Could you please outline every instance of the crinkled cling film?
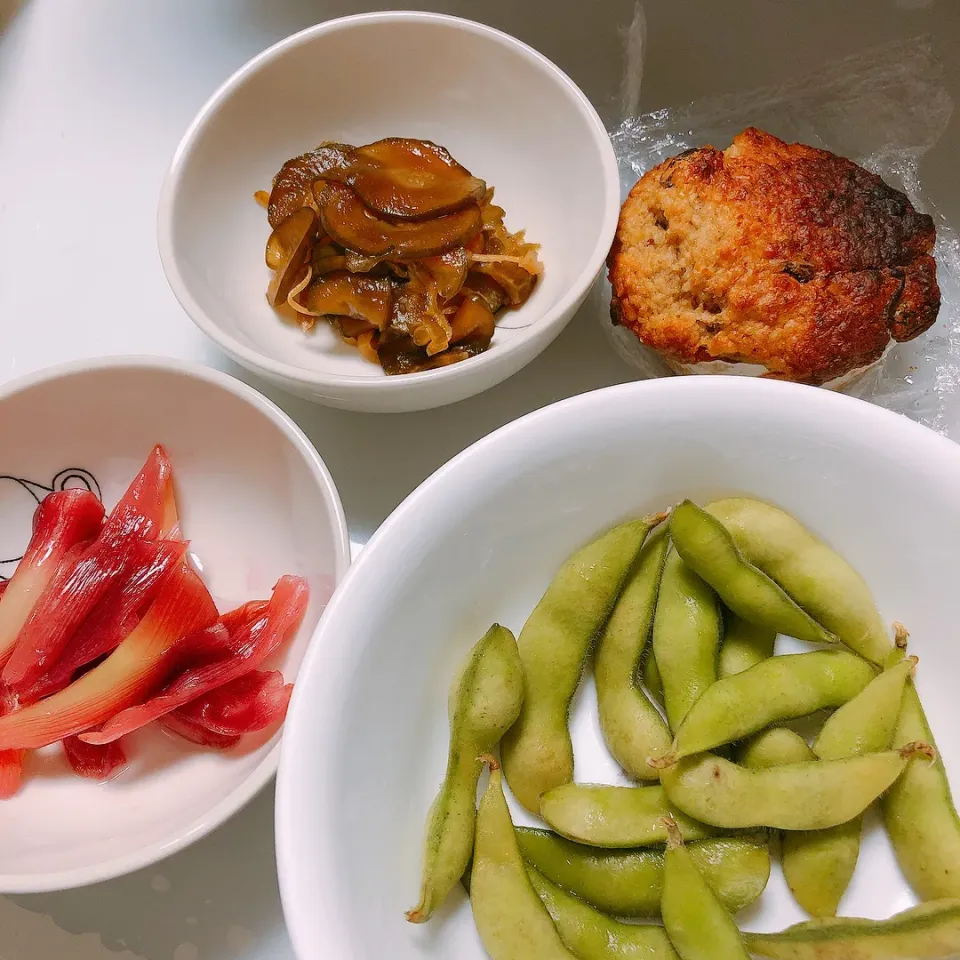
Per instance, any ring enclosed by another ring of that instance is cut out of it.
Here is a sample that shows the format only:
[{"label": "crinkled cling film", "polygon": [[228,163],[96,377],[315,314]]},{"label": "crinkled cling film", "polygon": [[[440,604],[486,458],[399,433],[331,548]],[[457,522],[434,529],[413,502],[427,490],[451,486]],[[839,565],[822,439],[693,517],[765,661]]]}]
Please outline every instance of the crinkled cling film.
[{"label": "crinkled cling film", "polygon": [[267,301],[309,333],[319,319],[329,321],[344,342],[356,347],[364,358],[379,363],[389,375],[433,369],[479,354],[490,345],[499,313],[527,302],[542,271],[537,244],[526,241],[523,231],[512,233],[504,226],[504,210],[493,202],[494,191],[459,164],[446,149],[426,141],[390,137],[362,147],[329,142],[286,162],[274,178],[271,192],[258,191],[255,198],[267,209],[272,232],[267,242],[264,261],[273,272],[267,291]]},{"label": "crinkled cling film", "polygon": [[[921,37],[880,46],[829,64],[813,73],[776,86],[702,100],[682,108],[661,110],[624,120],[611,135],[620,165],[623,197],[645,171],[689,148],[711,144],[723,150],[743,128],[754,125],[785,140],[803,142],[852,159],[907,194],[914,206],[933,217],[938,235],[934,250],[943,302],[934,327],[914,341],[893,345],[882,362],[843,391],[899,412],[944,433],[960,437],[960,238],[924,189],[919,173],[924,157],[945,133],[954,105],[941,80],[942,69],[928,38]],[[608,285],[600,319],[618,353],[645,377],[672,375],[664,361],[641,344],[631,331],[610,324]]]}]

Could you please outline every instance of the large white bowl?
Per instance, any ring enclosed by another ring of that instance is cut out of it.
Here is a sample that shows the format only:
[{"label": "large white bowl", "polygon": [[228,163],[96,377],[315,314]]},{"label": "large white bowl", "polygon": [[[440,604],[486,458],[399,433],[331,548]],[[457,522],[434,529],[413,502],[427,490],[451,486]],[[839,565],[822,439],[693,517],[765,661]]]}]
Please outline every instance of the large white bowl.
[{"label": "large white bowl", "polygon": [[[277,666],[293,680],[327,599],[350,563],[346,527],[339,497],[327,469],[307,438],[282,411],[244,384],[225,375],[176,361],[120,358],[76,363],[35,374],[0,388],[0,558],[19,557],[29,537],[35,502],[53,487],[86,484],[112,507],[156,443],[163,442],[171,456],[184,531],[206,582],[221,609],[245,599],[267,596],[278,577],[288,572],[306,577],[312,596],[302,624]],[[232,815],[266,783],[277,767],[280,734],[249,737],[226,753],[196,748],[148,728],[125,740],[130,766],[119,778],[102,785],[71,775],[58,748],[28,756],[25,786],[15,798],[0,802],[0,892],[32,892],[67,888],[106,879],[146,865],[188,845]],[[2,563],[0,573],[10,576],[16,563]]]},{"label": "large white bowl", "polygon": [[[619,208],[619,178],[614,152],[600,119],[586,97],[559,68],[525,44],[489,27],[448,16],[410,12],[361,15],[322,23],[279,42],[241,68],[208,101],[183,137],[162,190],[157,223],[162,264],[175,295],[196,324],[236,361],[293,392],[333,406],[366,411],[407,411],[443,405],[471,396],[510,377],[542,351],[571,319],[601,269],[614,234]],[[481,356],[434,371],[390,377],[340,341],[326,323],[309,335],[280,320],[264,299],[270,273],[264,262],[264,246],[270,231],[265,212],[252,198],[255,190],[268,189],[280,164],[328,139],[362,144],[387,136],[424,137],[446,146],[457,159],[495,188],[511,229],[526,228],[529,239],[541,243],[545,274],[527,305],[502,317],[490,349]]]},{"label": "large white bowl", "polygon": [[[960,590],[960,448],[909,420],[850,398],[796,385],[715,377],[633,383],[579,396],[527,416],[475,444],[418,488],[373,536],[332,603],[301,673],[283,746],[278,784],[277,827],[281,890],[288,924],[300,960],[412,960],[484,957],[463,892],[455,889],[446,908],[427,926],[410,925],[403,914],[417,899],[424,817],[444,771],[447,738],[446,695],[457,665],[493,620],[518,631],[559,564],[573,550],[619,520],[665,507],[686,496],[702,500],[741,492],[778,502],[838,548],[868,580],[886,620],[901,619],[912,630],[912,651],[920,656],[918,683],[949,769],[960,776],[956,679],[960,672]],[[841,908],[846,913],[885,917],[914,901],[875,822],[868,831],[855,881]],[[601,743],[590,679],[575,701],[572,720],[578,781],[623,782]],[[773,877],[760,906],[740,918],[754,929],[776,929],[802,918],[780,876]]]}]

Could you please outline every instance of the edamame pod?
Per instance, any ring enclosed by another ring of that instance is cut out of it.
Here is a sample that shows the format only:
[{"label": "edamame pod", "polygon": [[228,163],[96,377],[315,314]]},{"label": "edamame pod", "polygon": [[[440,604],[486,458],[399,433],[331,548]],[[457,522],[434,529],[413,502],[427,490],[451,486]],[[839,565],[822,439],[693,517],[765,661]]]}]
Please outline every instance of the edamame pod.
[{"label": "edamame pod", "polygon": [[647,763],[647,758],[660,756],[669,750],[671,736],[660,714],[640,687],[637,678],[641,658],[648,643],[668,541],[659,531],[647,540],[599,640],[594,659],[594,671],[601,729],[608,748],[627,775],[636,780],[657,780],[658,771]]},{"label": "edamame pod", "polygon": [[406,915],[411,922],[425,922],[458,881],[466,868],[473,848],[477,787],[483,763],[479,755],[491,752],[519,714],[523,688],[522,671],[515,639],[508,629],[495,624],[475,646],[450,691],[448,704],[450,735],[447,766],[444,781],[428,815],[420,903]]},{"label": "edamame pod", "polygon": [[517,799],[531,812],[538,812],[541,793],[573,779],[573,750],[567,723],[570,703],[579,683],[590,644],[603,625],[638,554],[646,534],[662,518],[656,517],[623,523],[581,549],[565,562],[523,627],[517,642],[524,674],[524,700],[518,720],[503,739],[501,749],[504,774]]},{"label": "edamame pod", "polygon": [[643,686],[650,697],[663,708],[664,704],[664,690],[657,663],[651,645],[643,661],[642,668],[642,676]]},{"label": "edamame pod", "polygon": [[768,503],[748,498],[730,498],[709,503],[706,510],[723,523],[747,560],[772,578],[812,617],[848,647],[877,665],[882,665],[891,649],[891,643],[868,587],[860,575],[838,554],[808,531],[801,523],[784,511]]},{"label": "edamame pod", "polygon": [[663,689],[664,704],[670,728],[676,731],[693,704],[717,679],[717,661],[722,632],[720,607],[715,593],[681,558],[675,549],[670,549],[665,562],[653,626],[652,646]]},{"label": "edamame pod", "polygon": [[[918,895],[925,900],[960,896],[960,818],[955,807],[943,761],[939,757],[931,764],[912,764],[881,800],[881,812],[899,864],[906,878]],[[933,736],[913,681],[908,681],[904,689],[901,709],[892,743],[896,747],[917,736],[932,744]],[[899,645],[893,660],[904,655]]]},{"label": "edamame pod", "polygon": [[627,924],[609,917],[551,882],[533,868],[528,866],[528,873],[532,884],[551,916],[565,945],[581,960],[679,960],[663,928],[655,925]]},{"label": "edamame pod", "polygon": [[661,771],[661,782],[671,803],[688,815],[702,822],[729,829],[768,827],[786,830],[818,830],[844,823],[861,813],[894,782],[914,756],[932,759],[936,752],[926,743],[911,743],[900,749],[843,760],[799,763],[763,770],[752,771],[709,753],[687,757]]},{"label": "edamame pod", "polygon": [[[782,834],[781,851],[781,864],[787,884],[800,906],[813,916],[833,916],[857,866],[863,817],[859,816],[847,822],[819,831],[787,831]],[[815,754],[801,736],[785,728],[774,728],[759,735],[742,750],[741,759],[745,766],[757,769],[816,760]]]},{"label": "edamame pod", "polygon": [[534,957],[544,960],[576,960],[575,955],[566,949],[548,912],[531,884],[518,847],[517,839],[502,789],[500,770],[492,763],[490,779],[479,806],[476,824],[476,834],[470,883],[470,900],[474,918],[481,940],[492,960],[529,960]]},{"label": "edamame pod", "polygon": [[545,793],[541,798],[541,816],[554,831],[569,839],[592,846],[611,848],[639,847],[666,843],[667,833],[663,818],[673,816],[685,840],[703,839],[717,834],[715,829],[693,820],[671,807],[661,786],[630,787],[590,784],[566,784]]},{"label": "edamame pod", "polygon": [[[517,839],[524,859],[552,882],[603,911],[617,916],[634,918],[659,916],[664,852],[662,847],[627,850],[606,850],[584,846],[564,839],[546,830],[517,827]],[[689,843],[688,849],[708,883],[728,910],[734,912],[756,901],[765,888],[770,872],[769,850],[763,836],[738,836],[712,839]]]},{"label": "edamame pod", "polygon": [[737,752],[737,762],[748,769],[758,770],[793,763],[799,763],[817,759],[802,736],[787,727],[773,727],[756,735],[741,745]]},{"label": "edamame pod", "polygon": [[800,923],[779,933],[745,935],[747,946],[754,954],[778,960],[898,960],[903,957],[912,960],[946,960],[960,952],[960,899],[943,899],[927,902],[882,921],[856,918],[829,918]]},{"label": "edamame pod", "polygon": [[845,650],[821,650],[808,653],[771,657],[744,671],[716,682],[696,702],[677,731],[673,747],[668,757],[659,759],[661,763],[691,755],[742,739],[774,723],[799,718],[825,708],[837,707],[848,702],[867,686],[874,677],[874,668],[857,656]]},{"label": "edamame pod", "polygon": [[836,638],[798,605],[774,580],[746,559],[729,532],[721,522],[688,499],[675,507],[670,516],[669,529],[674,545],[685,562],[714,589],[728,608],[742,618],[771,630],[811,642],[836,642]]},{"label": "edamame pod", "polygon": [[823,760],[840,759],[888,749],[892,743],[901,709],[905,686],[916,666],[917,658],[912,657],[892,666],[877,676],[857,695],[828,718],[813,745],[813,752]]},{"label": "edamame pod", "polygon": [[776,638],[776,631],[753,624],[727,611],[725,618],[725,629],[719,657],[718,673],[721,679],[741,672],[757,664],[773,655]]},{"label": "edamame pod", "polygon": [[667,935],[682,960],[750,960],[749,956],[738,929],[732,918],[710,889],[684,845],[678,827],[668,818],[667,823],[668,837],[664,868],[664,884],[661,905],[661,913]]}]

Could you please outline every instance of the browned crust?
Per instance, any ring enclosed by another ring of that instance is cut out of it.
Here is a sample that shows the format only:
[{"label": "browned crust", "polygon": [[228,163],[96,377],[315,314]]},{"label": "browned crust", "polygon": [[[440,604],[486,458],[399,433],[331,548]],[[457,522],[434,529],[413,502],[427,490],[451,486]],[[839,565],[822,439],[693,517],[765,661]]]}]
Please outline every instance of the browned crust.
[{"label": "browned crust", "polygon": [[640,178],[624,205],[608,264],[613,291],[612,318],[633,330],[644,343],[684,364],[716,359],[764,365],[772,376],[820,384],[879,359],[890,340],[909,341],[935,322],[941,300],[931,251],[936,237],[932,218],[917,212],[904,195],[850,160],[801,144],[789,144],[752,127],[739,134],[725,152],[704,146],[666,161]]}]

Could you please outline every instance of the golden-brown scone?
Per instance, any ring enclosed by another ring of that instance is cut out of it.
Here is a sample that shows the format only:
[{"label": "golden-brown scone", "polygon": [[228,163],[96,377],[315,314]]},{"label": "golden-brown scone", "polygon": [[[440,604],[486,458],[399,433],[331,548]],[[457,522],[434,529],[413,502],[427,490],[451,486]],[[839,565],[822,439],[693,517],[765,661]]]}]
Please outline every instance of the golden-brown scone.
[{"label": "golden-brown scone", "polygon": [[634,187],[624,205],[608,264],[613,293],[611,316],[676,365],[718,360],[763,365],[771,376],[822,385],[879,359],[892,338],[902,342],[921,334],[935,321],[941,301],[932,251],[936,235],[931,217],[918,213],[904,195],[850,160],[801,144],[789,144],[752,127],[739,134],[725,152],[709,146],[688,151],[649,170]]}]

